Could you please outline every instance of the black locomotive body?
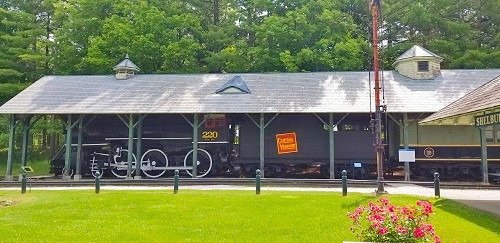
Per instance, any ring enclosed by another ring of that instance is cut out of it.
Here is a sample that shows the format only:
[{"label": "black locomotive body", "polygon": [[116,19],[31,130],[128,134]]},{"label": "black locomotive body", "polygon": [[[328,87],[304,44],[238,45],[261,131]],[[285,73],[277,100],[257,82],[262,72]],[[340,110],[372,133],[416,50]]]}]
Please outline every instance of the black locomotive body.
[{"label": "black locomotive body", "polygon": [[[258,115],[234,114],[211,114],[199,117],[201,122],[198,131],[198,176],[212,175],[217,176],[252,176],[259,167],[260,153]],[[329,162],[329,135],[328,126],[321,121],[328,121],[328,116],[309,114],[265,114],[266,125],[264,132],[265,170],[268,177],[281,177],[291,166],[300,167],[304,165],[320,166],[327,177]],[[193,115],[149,115],[142,121],[142,158],[136,158],[137,134],[134,134],[133,163],[134,169],[136,161],[141,161],[141,168],[146,166],[145,175],[153,178],[162,176],[172,168],[192,167],[193,129],[191,124]],[[122,178],[126,177],[126,168],[128,152],[128,129],[124,120],[115,115],[96,116],[83,131],[83,151],[82,174],[89,175],[97,171]],[[351,168],[353,162],[374,166],[374,155],[372,143],[373,136],[369,126],[369,117],[365,115],[350,115],[337,126],[334,134],[335,148],[335,159],[337,174],[344,168]],[[293,135],[295,150],[279,152],[281,135]],[[52,163],[53,173],[60,174],[64,166],[64,157],[58,156]],[[75,128],[72,144],[72,171],[75,171],[77,132]],[[148,162],[154,161],[154,165],[147,166]]]},{"label": "black locomotive body", "polygon": [[[329,178],[330,154],[330,141],[327,114],[264,114],[264,159],[266,177],[284,177],[287,173],[319,167],[323,178]],[[243,176],[252,177],[260,166],[260,114],[206,114],[199,117],[198,142],[198,176]],[[477,144],[477,132],[474,128],[418,126],[415,120],[409,128],[409,147],[415,149],[416,162],[411,164],[411,173],[422,179],[430,179],[434,171],[440,172],[443,179],[461,179],[480,180],[480,148]],[[136,161],[140,161],[142,171],[146,177],[155,178],[172,174],[172,170],[177,169],[191,175],[193,150],[193,115],[156,115],[152,114],[145,117],[142,124],[142,150],[140,158],[136,158],[137,150],[137,134],[134,134],[134,147],[132,151],[133,169]],[[91,121],[89,116],[83,121],[91,123],[83,130],[83,160],[80,168],[83,175],[89,175],[99,171],[103,174],[123,178],[127,175],[128,153],[128,129],[124,120],[115,115],[100,115]],[[334,121],[340,122],[334,127],[333,135],[335,166],[335,177],[339,178],[341,171],[345,169],[352,178],[366,179],[375,178],[376,165],[372,131],[370,127],[370,116],[366,114],[334,114]],[[398,162],[398,149],[403,147],[402,133],[397,124],[389,120],[385,120],[386,134],[385,171],[391,172],[403,165]],[[488,148],[489,172],[500,173],[500,146],[490,145]],[[58,156],[52,162],[53,173],[60,174],[64,166],[64,157]],[[77,132],[75,127],[72,143],[71,171],[75,171]]]}]

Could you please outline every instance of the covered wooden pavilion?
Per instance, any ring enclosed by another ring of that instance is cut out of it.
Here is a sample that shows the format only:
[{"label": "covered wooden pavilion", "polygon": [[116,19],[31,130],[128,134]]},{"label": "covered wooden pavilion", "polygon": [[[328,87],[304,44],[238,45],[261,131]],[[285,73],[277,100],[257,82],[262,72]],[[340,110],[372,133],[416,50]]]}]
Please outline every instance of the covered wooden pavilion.
[{"label": "covered wooden pavilion", "polygon": [[[480,131],[481,157],[482,174],[484,183],[489,183],[487,151],[487,137],[500,140],[500,129],[494,129],[487,131],[488,127],[496,127],[500,126],[500,75],[487,83],[474,90],[463,97],[457,100],[420,122],[423,125],[465,125],[476,126]],[[491,134],[486,134],[491,131]]]}]

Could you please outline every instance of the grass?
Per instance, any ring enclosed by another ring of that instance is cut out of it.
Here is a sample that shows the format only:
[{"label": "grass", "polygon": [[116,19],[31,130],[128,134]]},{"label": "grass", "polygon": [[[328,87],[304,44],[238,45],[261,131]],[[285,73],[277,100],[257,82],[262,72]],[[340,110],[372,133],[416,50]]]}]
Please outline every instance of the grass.
[{"label": "grass", "polygon": [[[49,175],[50,165],[49,157],[46,153],[30,150],[28,156],[27,165],[32,167],[34,171],[33,173],[30,173],[30,176],[45,175]],[[12,173],[15,178],[22,173],[21,164],[21,158],[20,151],[16,151],[14,155],[12,169]],[[7,160],[7,150],[0,150],[0,179],[3,179],[5,177]]]},{"label": "grass", "polygon": [[[340,242],[344,240],[356,240],[350,230],[350,223],[346,214],[357,206],[376,199],[374,195],[358,194],[351,194],[347,197],[342,197],[337,193],[303,192],[265,192],[259,196],[250,191],[182,191],[176,195],[163,191],[103,191],[98,195],[89,190],[81,191],[34,191],[23,195],[16,191],[0,191],[0,202],[14,202],[9,206],[0,206],[0,238],[2,242],[25,242],[29,241],[58,242],[87,242],[92,241],[117,242],[131,241],[144,242],[213,241],[304,242]],[[500,242],[500,219],[490,214],[477,211],[466,206],[449,200],[438,200],[433,202],[437,211],[432,221],[444,242]],[[417,197],[391,195],[389,199],[396,204],[414,204]]]}]

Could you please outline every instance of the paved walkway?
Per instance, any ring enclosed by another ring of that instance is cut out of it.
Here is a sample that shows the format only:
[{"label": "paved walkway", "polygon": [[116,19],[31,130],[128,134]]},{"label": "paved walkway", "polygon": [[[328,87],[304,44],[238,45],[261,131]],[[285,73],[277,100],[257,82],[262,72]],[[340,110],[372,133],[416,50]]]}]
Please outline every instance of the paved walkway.
[{"label": "paved walkway", "polygon": [[[495,214],[500,216],[500,190],[458,189],[441,189],[441,197],[458,201],[472,207]],[[387,184],[385,190],[390,194],[399,194],[421,196],[426,197],[430,197],[434,196],[434,189],[411,184]],[[256,187],[246,186],[212,185],[186,186],[181,185],[180,190],[188,189],[189,190],[248,190],[253,191]],[[337,187],[331,188],[299,187],[267,187],[263,186],[261,191],[305,191],[328,192],[340,192],[343,190]],[[101,190],[165,190],[172,189],[164,186],[101,186]],[[93,190],[95,187],[36,187],[31,190],[82,190],[84,189]],[[347,192],[373,193],[376,188],[370,188],[350,187]],[[0,190],[19,190],[19,188],[0,188]]]}]

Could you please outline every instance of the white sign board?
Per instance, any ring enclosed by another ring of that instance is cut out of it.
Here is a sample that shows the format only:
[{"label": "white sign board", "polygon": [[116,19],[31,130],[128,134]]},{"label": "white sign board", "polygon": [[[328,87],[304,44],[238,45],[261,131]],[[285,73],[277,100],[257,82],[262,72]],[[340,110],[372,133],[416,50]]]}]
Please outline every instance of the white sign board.
[{"label": "white sign board", "polygon": [[362,167],[362,163],[360,162],[357,162],[353,163],[354,167],[357,168],[361,168]]},{"label": "white sign board", "polygon": [[415,162],[415,150],[413,149],[399,149],[399,162]]}]

